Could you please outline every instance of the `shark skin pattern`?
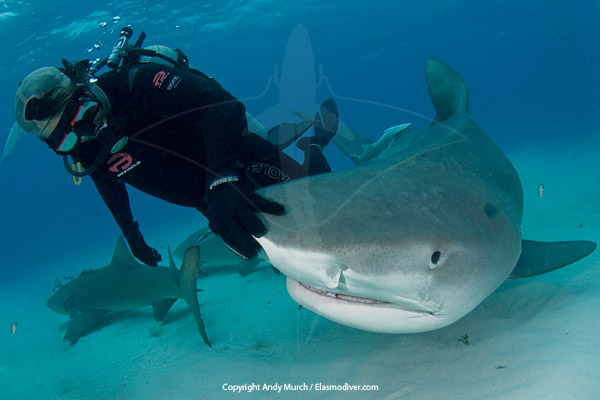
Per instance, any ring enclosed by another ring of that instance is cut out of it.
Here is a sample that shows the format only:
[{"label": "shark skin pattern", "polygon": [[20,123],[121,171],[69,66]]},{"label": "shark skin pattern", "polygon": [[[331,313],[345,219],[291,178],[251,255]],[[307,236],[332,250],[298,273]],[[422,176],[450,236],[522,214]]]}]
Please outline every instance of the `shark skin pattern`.
[{"label": "shark skin pattern", "polygon": [[184,299],[191,309],[203,341],[211,347],[199,309],[196,280],[201,273],[198,268],[199,250],[197,246],[191,247],[185,253],[181,268],[177,271],[169,249],[170,267],[155,267],[139,264],[130,253],[123,238],[118,237],[113,257],[109,265],[99,269],[84,272],[61,288],[47,300],[47,307],[58,313],[68,315],[72,318],[63,340],[74,344],[83,336],[95,329],[99,321],[109,313],[127,311],[146,306],[152,306],[155,320],[162,322],[166,314],[177,299]]},{"label": "shark skin pattern", "polygon": [[469,110],[469,94],[465,82],[450,66],[436,59],[427,59],[426,78],[429,94],[437,114],[430,126],[414,130],[405,125],[390,128],[378,143],[342,128],[333,140],[355,163],[355,167],[262,188],[257,193],[285,205],[288,212],[283,216],[262,215],[270,229],[259,241],[272,265],[286,275],[288,292],[295,301],[314,312],[341,324],[368,331],[398,334],[424,332],[448,326],[470,312],[507,279],[539,275],[575,262],[594,251],[596,243],[585,241],[543,243],[522,239],[523,193],[519,176],[507,157],[474,121]]}]

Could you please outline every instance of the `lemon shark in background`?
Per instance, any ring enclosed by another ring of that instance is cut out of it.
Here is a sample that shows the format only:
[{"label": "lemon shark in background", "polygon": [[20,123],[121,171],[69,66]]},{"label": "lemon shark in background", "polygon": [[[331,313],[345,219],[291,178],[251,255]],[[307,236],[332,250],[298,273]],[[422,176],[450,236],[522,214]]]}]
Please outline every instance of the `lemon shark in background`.
[{"label": "lemon shark in background", "polygon": [[[228,248],[222,240],[206,226],[190,235],[175,248],[173,254],[176,258],[183,259],[188,247],[196,246],[200,249],[199,253],[198,266],[203,274],[210,275],[217,273],[237,272],[243,277],[255,272],[269,265],[262,262],[258,257],[248,260],[242,258]],[[275,270],[274,271],[279,274],[279,271]]]},{"label": "lemon shark in background", "polygon": [[166,314],[178,298],[184,299],[191,309],[203,340],[209,347],[210,344],[200,312],[197,296],[196,278],[201,273],[198,268],[199,250],[197,246],[188,248],[184,255],[181,269],[177,270],[169,251],[170,267],[155,267],[139,264],[130,254],[122,237],[118,238],[113,257],[109,265],[102,268],[85,272],[62,287],[47,300],[47,306],[57,313],[69,315],[71,319],[64,340],[74,344],[84,335],[95,329],[99,321],[109,313],[133,310],[145,306],[152,306],[155,320],[162,322]]},{"label": "lemon shark in background", "polygon": [[430,331],[450,325],[474,309],[506,279],[538,275],[575,262],[594,251],[596,243],[584,241],[562,242],[536,242],[522,239],[520,226],[523,214],[523,193],[519,177],[510,161],[473,120],[469,111],[469,94],[465,82],[451,67],[439,60],[427,59],[426,78],[429,94],[437,114],[430,126],[415,131],[403,125],[389,129],[377,143],[348,131],[340,131],[333,141],[355,161],[355,167],[263,188],[257,193],[285,205],[290,212],[283,216],[263,215],[270,227],[267,234],[258,239],[272,265],[287,275],[287,288],[294,301],[334,322],[369,331],[387,333],[413,333]]}]

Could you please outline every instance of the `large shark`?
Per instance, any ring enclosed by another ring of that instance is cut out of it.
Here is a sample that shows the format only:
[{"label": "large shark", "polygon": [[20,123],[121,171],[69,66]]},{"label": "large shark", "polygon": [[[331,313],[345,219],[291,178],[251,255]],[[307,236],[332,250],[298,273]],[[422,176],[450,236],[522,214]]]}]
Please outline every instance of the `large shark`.
[{"label": "large shark", "polygon": [[272,264],[287,276],[287,291],[301,305],[333,321],[368,331],[387,333],[416,333],[442,328],[465,316],[495,290],[505,279],[537,275],[567,265],[591,253],[597,245],[584,241],[547,243],[522,240],[520,226],[523,213],[523,193],[519,177],[510,161],[473,120],[470,114],[468,89],[464,81],[451,67],[439,60],[428,59],[426,65],[427,88],[437,115],[428,127],[413,131],[403,125],[390,130],[377,142],[345,132],[336,137],[337,143],[358,165],[352,168],[263,188],[258,193],[286,205],[289,211],[285,216],[264,215],[270,227],[266,235],[258,239]]},{"label": "large shark", "polygon": [[162,321],[168,311],[178,298],[185,300],[192,311],[198,328],[205,343],[211,347],[198,305],[196,278],[200,272],[198,268],[199,250],[197,246],[191,247],[186,251],[181,268],[177,270],[169,251],[170,267],[153,267],[139,264],[130,254],[122,237],[118,238],[113,257],[109,265],[99,269],[85,272],[58,290],[47,302],[47,307],[58,313],[68,315],[72,318],[63,340],[75,343],[82,336],[94,329],[100,319],[110,312],[128,311],[145,306],[152,305],[155,320]]}]

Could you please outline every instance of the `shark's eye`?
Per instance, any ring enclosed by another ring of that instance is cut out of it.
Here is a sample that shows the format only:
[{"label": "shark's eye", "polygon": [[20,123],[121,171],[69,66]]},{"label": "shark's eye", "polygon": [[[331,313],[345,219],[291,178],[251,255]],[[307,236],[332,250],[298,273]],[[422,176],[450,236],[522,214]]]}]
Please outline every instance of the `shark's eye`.
[{"label": "shark's eye", "polygon": [[434,251],[436,252],[432,253],[430,261],[430,266],[429,264],[430,269],[434,269],[437,267],[441,257],[441,253],[438,251]]}]

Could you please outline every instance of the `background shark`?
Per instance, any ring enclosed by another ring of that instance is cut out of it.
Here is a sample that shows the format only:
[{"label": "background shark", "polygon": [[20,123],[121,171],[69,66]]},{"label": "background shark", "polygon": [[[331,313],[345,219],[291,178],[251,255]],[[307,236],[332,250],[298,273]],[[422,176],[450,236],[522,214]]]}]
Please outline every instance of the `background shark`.
[{"label": "background shark", "polygon": [[340,133],[334,140],[356,163],[357,167],[264,188],[259,191],[264,196],[286,205],[290,211],[282,217],[264,215],[270,226],[267,235],[258,239],[272,264],[286,275],[288,292],[299,304],[335,322],[370,331],[388,333],[408,333],[423,332],[447,326],[469,313],[509,277],[532,276],[564,266],[590,254],[597,246],[591,242],[542,243],[522,240],[520,226],[523,213],[523,193],[519,177],[509,160],[473,120],[469,111],[469,95],[465,82],[453,69],[439,60],[427,59],[426,75],[428,92],[438,115],[429,127],[413,131],[404,125],[391,130],[377,143],[349,132]]},{"label": "background shark", "polygon": [[82,336],[93,330],[100,319],[110,312],[126,311],[150,305],[152,306],[155,320],[162,321],[168,311],[178,298],[185,300],[192,311],[203,341],[211,347],[201,316],[197,299],[196,277],[201,272],[198,268],[199,247],[191,247],[186,251],[181,268],[177,270],[169,251],[170,267],[153,267],[139,264],[130,254],[121,236],[117,241],[113,257],[109,265],[99,269],[85,272],[61,288],[47,300],[47,305],[52,311],[71,316],[71,321],[63,339],[74,344]]},{"label": "background shark", "polygon": [[[262,262],[257,256],[247,261],[233,252],[226,246],[222,240],[207,227],[205,227],[191,234],[174,249],[173,254],[176,258],[183,259],[187,250],[193,246],[197,246],[199,250],[198,266],[203,274],[210,275],[216,273],[234,272],[238,273],[242,276],[246,276],[261,269],[268,265],[258,266]],[[274,270],[278,274],[278,270]]]},{"label": "background shark", "polygon": [[5,159],[13,150],[19,140],[23,136],[23,132],[19,125],[15,122],[12,126],[8,136],[7,137],[0,160],[0,166]]}]

